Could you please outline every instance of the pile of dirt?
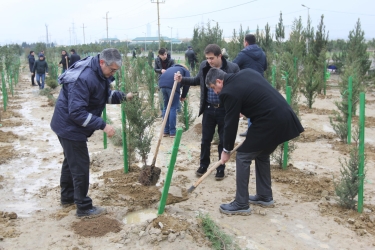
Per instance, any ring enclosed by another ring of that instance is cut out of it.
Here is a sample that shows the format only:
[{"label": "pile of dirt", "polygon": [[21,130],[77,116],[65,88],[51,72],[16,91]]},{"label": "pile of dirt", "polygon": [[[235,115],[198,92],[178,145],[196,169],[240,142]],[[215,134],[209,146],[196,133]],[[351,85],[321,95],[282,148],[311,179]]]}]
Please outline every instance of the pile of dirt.
[{"label": "pile of dirt", "polygon": [[336,199],[334,187],[333,178],[320,177],[309,171],[302,171],[294,167],[290,164],[287,170],[282,170],[279,166],[273,165],[272,168],[272,176],[274,181],[281,183],[288,184],[284,189],[286,196],[291,193],[296,194],[300,202],[318,202],[319,210],[322,215],[327,216],[333,216],[335,221],[354,231],[361,236],[368,233],[375,234],[375,206],[369,205],[364,205],[365,211],[363,214],[358,213],[357,211],[343,208],[338,205]]},{"label": "pile of dirt", "polygon": [[100,237],[105,235],[110,232],[112,232],[117,233],[121,231],[122,227],[122,223],[115,219],[107,217],[108,216],[98,216],[100,217],[90,218],[85,218],[78,221],[73,222],[71,226],[74,232],[79,235],[85,237]]},{"label": "pile of dirt", "polygon": [[318,131],[312,128],[305,128],[305,130],[303,133],[302,132],[298,138],[299,142],[315,142],[318,140],[326,139],[327,140],[333,140],[337,137],[334,133],[324,132]]},{"label": "pile of dirt", "polygon": [[19,236],[20,234],[16,229],[17,225],[16,224],[16,220],[18,217],[18,215],[16,213],[12,212],[6,212],[0,211],[0,240],[1,242],[2,238],[15,238]]},{"label": "pile of dirt", "polygon": [[14,158],[18,156],[17,152],[14,150],[13,146],[3,146],[1,147],[0,148],[0,164],[3,164],[9,161],[9,160]]},{"label": "pile of dirt", "polygon": [[14,142],[15,139],[18,139],[18,135],[17,135],[10,131],[9,132],[5,132],[1,130],[0,131],[0,141],[3,142],[10,143]]},{"label": "pile of dirt", "polygon": [[319,115],[330,115],[330,116],[334,115],[334,110],[324,109],[320,109],[312,107],[311,110],[308,106],[304,105],[299,105],[299,112],[302,113],[307,113],[307,114],[311,113]]}]

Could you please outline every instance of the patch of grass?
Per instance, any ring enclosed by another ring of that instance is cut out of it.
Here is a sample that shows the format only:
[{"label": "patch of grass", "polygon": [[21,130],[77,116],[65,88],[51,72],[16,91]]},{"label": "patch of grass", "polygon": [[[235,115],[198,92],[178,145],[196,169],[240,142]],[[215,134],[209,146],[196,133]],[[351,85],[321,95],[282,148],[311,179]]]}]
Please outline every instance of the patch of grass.
[{"label": "patch of grass", "polygon": [[199,220],[204,232],[206,237],[210,240],[212,244],[212,248],[217,250],[228,249],[239,250],[241,249],[238,245],[234,240],[233,237],[227,234],[222,230],[219,227],[209,216],[208,214],[204,214],[200,213],[198,216]]}]

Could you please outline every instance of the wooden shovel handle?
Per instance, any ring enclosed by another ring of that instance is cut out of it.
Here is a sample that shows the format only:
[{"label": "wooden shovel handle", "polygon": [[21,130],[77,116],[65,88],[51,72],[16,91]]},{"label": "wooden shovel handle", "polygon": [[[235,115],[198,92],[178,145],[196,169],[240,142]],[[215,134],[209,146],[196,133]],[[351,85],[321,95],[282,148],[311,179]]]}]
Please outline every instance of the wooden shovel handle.
[{"label": "wooden shovel handle", "polygon": [[[208,176],[216,169],[221,165],[221,161],[220,160],[213,165],[214,166],[209,167],[206,173],[202,176],[193,184],[194,188],[195,188]],[[230,153],[230,157],[233,153],[233,152],[237,151],[237,150],[243,143],[243,141],[237,145]]]},{"label": "wooden shovel handle", "polygon": [[[175,92],[178,84],[178,81],[174,81],[173,87],[171,93],[171,95],[168,102],[167,108],[165,113],[160,131],[159,137],[155,151],[153,159],[151,166],[155,166],[155,164],[161,141],[163,136],[165,126],[169,116],[170,108],[172,104],[174,97]],[[178,71],[177,74],[180,74],[180,71]]]}]

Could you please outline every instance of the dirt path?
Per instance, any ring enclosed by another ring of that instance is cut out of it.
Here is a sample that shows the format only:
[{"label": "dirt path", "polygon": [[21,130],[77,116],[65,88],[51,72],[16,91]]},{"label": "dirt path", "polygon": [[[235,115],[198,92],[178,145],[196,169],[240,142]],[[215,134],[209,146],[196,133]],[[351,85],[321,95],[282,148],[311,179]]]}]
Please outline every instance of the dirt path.
[{"label": "dirt path", "polygon": [[[160,194],[159,187],[143,187],[137,183],[138,171],[134,165],[128,175],[123,175],[122,149],[111,144],[104,151],[101,131],[96,132],[88,144],[91,158],[90,195],[96,205],[104,206],[109,211],[106,215],[90,219],[75,219],[75,206],[62,208],[59,203],[59,188],[60,166],[62,162],[62,150],[56,137],[48,125],[54,108],[47,105],[47,98],[39,95],[36,87],[31,87],[26,75],[16,87],[15,96],[10,98],[8,110],[2,113],[0,135],[0,249],[113,249],[117,248],[146,249],[210,249],[210,244],[203,235],[196,216],[200,213],[209,213],[211,218],[224,230],[235,238],[242,249],[375,249],[375,173],[372,167],[375,161],[375,96],[373,92],[367,93],[366,115],[370,117],[366,123],[367,175],[365,189],[365,210],[362,215],[338,208],[334,199],[332,176],[338,175],[340,168],[339,158],[344,158],[348,156],[345,146],[338,142],[329,123],[329,117],[335,101],[340,99],[338,89],[329,89],[326,97],[318,97],[312,111],[301,108],[301,119],[306,131],[296,144],[297,148],[293,154],[289,170],[283,171],[276,167],[272,170],[275,207],[267,209],[252,205],[253,214],[247,217],[221,215],[218,209],[219,204],[233,200],[235,192],[235,165],[233,160],[227,164],[226,178],[218,183],[211,175],[198,187],[190,199],[166,207],[166,214],[153,220]],[[196,181],[195,173],[199,159],[201,117],[196,119],[191,129],[183,134],[172,183],[176,188],[188,188]],[[162,141],[156,165],[162,168],[162,178],[164,178],[169,160],[173,140],[168,138]],[[199,105],[199,88],[190,88],[191,104],[196,115]],[[120,121],[119,106],[109,106],[108,115],[115,124]],[[152,215],[147,221],[139,222],[138,214],[128,216],[143,210],[142,216]],[[250,179],[250,192],[255,191],[254,167]],[[246,130],[246,121],[241,119],[239,132]],[[155,126],[156,135],[161,123],[160,119]],[[213,149],[212,160],[217,157]],[[237,141],[243,140],[238,136]]]}]

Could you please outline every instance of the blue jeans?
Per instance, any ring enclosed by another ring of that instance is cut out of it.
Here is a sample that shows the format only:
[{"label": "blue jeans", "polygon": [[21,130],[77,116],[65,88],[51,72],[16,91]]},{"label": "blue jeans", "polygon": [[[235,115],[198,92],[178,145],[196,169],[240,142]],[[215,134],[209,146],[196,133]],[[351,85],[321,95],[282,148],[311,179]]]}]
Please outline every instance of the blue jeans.
[{"label": "blue jeans", "polygon": [[[179,93],[175,92],[168,117],[164,130],[164,134],[176,135],[176,129],[177,109],[179,105]],[[161,88],[161,91],[163,95],[164,104],[163,115],[162,113],[164,119],[169,100],[171,96],[172,89],[168,88]]]},{"label": "blue jeans", "polygon": [[[36,76],[36,80],[38,84],[40,89],[44,89],[45,79],[45,74],[38,74],[37,72]],[[40,82],[40,78],[42,82],[41,84]]]}]

